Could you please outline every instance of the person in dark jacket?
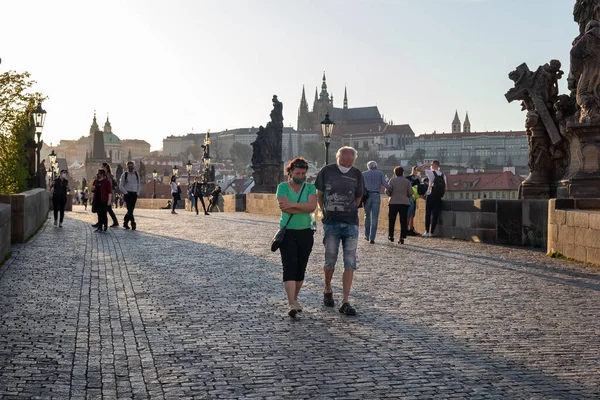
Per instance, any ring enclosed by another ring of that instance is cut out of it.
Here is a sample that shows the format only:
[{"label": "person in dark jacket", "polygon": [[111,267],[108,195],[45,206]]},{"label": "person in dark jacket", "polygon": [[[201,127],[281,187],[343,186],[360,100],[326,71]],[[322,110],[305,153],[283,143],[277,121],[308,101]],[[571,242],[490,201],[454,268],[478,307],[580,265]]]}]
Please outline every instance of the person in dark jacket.
[{"label": "person in dark jacket", "polygon": [[[67,200],[67,194],[69,190],[68,185],[67,174],[67,170],[61,170],[59,176],[53,183],[51,189],[52,199],[53,203],[54,219],[54,225],[58,225],[61,229],[63,224],[65,207]],[[59,212],[60,214],[60,220],[59,217]]]},{"label": "person in dark jacket", "polygon": [[[115,208],[117,205],[116,201],[117,183],[112,173],[110,165],[107,163],[103,163],[103,168],[106,173],[106,178],[111,184],[114,195],[112,200],[115,201]],[[117,218],[113,210],[113,203],[112,201],[108,203],[107,211],[112,220],[111,228],[119,226]]]},{"label": "person in dark jacket", "polygon": [[214,206],[217,206],[217,208],[220,212],[219,205],[218,199],[219,201],[219,195],[221,195],[222,189],[218,184],[211,194],[210,200],[209,202],[208,211],[212,212]]},{"label": "person in dark jacket", "polygon": [[[194,178],[194,182],[191,187],[191,194],[194,199],[194,204],[197,216],[199,214],[198,205],[198,199],[201,203],[204,211],[204,215],[209,215],[206,208],[202,193],[202,187],[205,183],[200,182],[197,176]],[[209,207],[210,210],[210,204]]]},{"label": "person in dark jacket", "polygon": [[97,178],[95,182],[94,201],[95,206],[98,217],[98,225],[97,232],[107,231],[108,223],[108,219],[107,215],[108,205],[112,203],[113,185],[107,178],[105,169],[98,170]]}]

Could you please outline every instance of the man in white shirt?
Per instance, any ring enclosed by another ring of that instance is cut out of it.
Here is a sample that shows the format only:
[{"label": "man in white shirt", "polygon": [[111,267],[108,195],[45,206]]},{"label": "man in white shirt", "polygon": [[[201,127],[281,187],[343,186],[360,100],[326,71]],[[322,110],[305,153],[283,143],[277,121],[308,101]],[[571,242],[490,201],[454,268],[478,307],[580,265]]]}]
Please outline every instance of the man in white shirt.
[{"label": "man in white shirt", "polygon": [[140,189],[140,178],[134,167],[134,163],[130,160],[127,164],[127,171],[121,175],[119,187],[122,193],[124,193],[124,200],[126,204],[127,212],[124,218],[124,228],[129,230],[129,222],[131,222],[131,229],[136,231],[136,222],[133,214]]},{"label": "man in white shirt", "polygon": [[[442,206],[442,199],[445,193],[447,185],[447,180],[445,175],[440,170],[440,163],[438,160],[434,160],[431,164],[423,164],[416,169],[420,172],[424,172],[429,180],[429,186],[426,197],[426,211],[425,226],[426,232],[421,236],[426,237],[430,237],[434,236],[435,229],[437,225]],[[430,167],[427,169],[424,167]]]}]

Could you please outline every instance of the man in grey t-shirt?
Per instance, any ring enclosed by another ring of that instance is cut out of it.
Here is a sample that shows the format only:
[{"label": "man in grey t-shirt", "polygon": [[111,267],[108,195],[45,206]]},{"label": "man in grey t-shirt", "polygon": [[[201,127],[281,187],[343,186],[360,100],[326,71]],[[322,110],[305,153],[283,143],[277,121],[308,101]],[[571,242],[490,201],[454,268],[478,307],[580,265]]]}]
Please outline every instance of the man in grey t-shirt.
[{"label": "man in grey t-shirt", "polygon": [[364,180],[361,171],[353,166],[358,152],[352,147],[343,147],[338,150],[336,157],[336,164],[331,164],[322,168],[318,175],[315,183],[318,202],[323,214],[325,257],[324,273],[325,277],[324,305],[330,307],[335,306],[331,286],[331,282],[338,256],[340,240],[342,244],[344,268],[343,281],[343,300],[339,312],[348,315],[356,315],[356,311],[350,304],[348,300],[353,278],[353,274],[356,267],[356,252],[358,244],[358,209],[364,190]]}]

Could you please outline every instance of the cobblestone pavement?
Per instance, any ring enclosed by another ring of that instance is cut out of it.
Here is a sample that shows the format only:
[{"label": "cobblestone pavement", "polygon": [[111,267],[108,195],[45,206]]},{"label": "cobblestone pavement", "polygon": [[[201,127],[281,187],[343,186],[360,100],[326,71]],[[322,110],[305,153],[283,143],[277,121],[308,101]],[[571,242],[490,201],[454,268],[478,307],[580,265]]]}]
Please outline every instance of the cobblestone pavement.
[{"label": "cobblestone pavement", "polygon": [[[318,237],[301,298],[306,310],[295,321],[286,316],[279,255],[267,250],[277,219],[239,213],[200,215],[184,212],[138,210],[138,231],[112,230],[107,234],[95,234],[89,226],[93,215],[76,206],[61,229],[47,223],[33,240],[14,249],[13,256],[0,270],[0,398],[140,398],[234,398],[305,399],[448,398],[547,399],[600,398],[600,269],[546,258],[543,254],[526,250],[436,239],[409,238],[405,247],[384,243],[384,236],[374,245],[360,241],[359,262],[352,299],[360,315],[348,318],[321,306],[323,248]],[[341,276],[338,270],[334,278],[335,301],[340,301]]]}]

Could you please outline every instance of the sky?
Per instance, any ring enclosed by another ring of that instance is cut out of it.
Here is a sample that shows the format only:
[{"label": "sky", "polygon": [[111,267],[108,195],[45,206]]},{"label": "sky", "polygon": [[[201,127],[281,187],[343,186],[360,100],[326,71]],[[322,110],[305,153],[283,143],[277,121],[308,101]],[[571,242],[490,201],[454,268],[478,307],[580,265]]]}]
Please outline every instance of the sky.
[{"label": "sky", "polygon": [[[43,105],[48,114],[42,137],[45,142],[55,144],[62,139],[77,139],[88,134],[95,109],[100,123],[109,115],[114,133],[122,139],[140,138],[150,142],[153,151],[162,148],[163,137],[262,125],[268,123],[274,93],[283,104],[285,126],[295,126],[303,84],[311,107],[316,85],[320,89],[322,73],[326,71],[329,94],[334,94],[334,105],[341,108],[345,84],[350,107],[377,105],[387,121],[411,125],[416,134],[449,132],[456,109],[462,121],[467,110],[474,131],[522,130],[525,116],[518,103],[508,104],[503,94],[513,85],[507,74],[524,61],[532,70],[554,58],[559,59],[568,73],[570,45],[579,32],[572,15],[574,0],[137,0],[2,0],[0,19],[0,71],[29,71],[37,82],[35,89],[50,97]],[[561,83],[561,92],[566,92],[566,74]]]}]

